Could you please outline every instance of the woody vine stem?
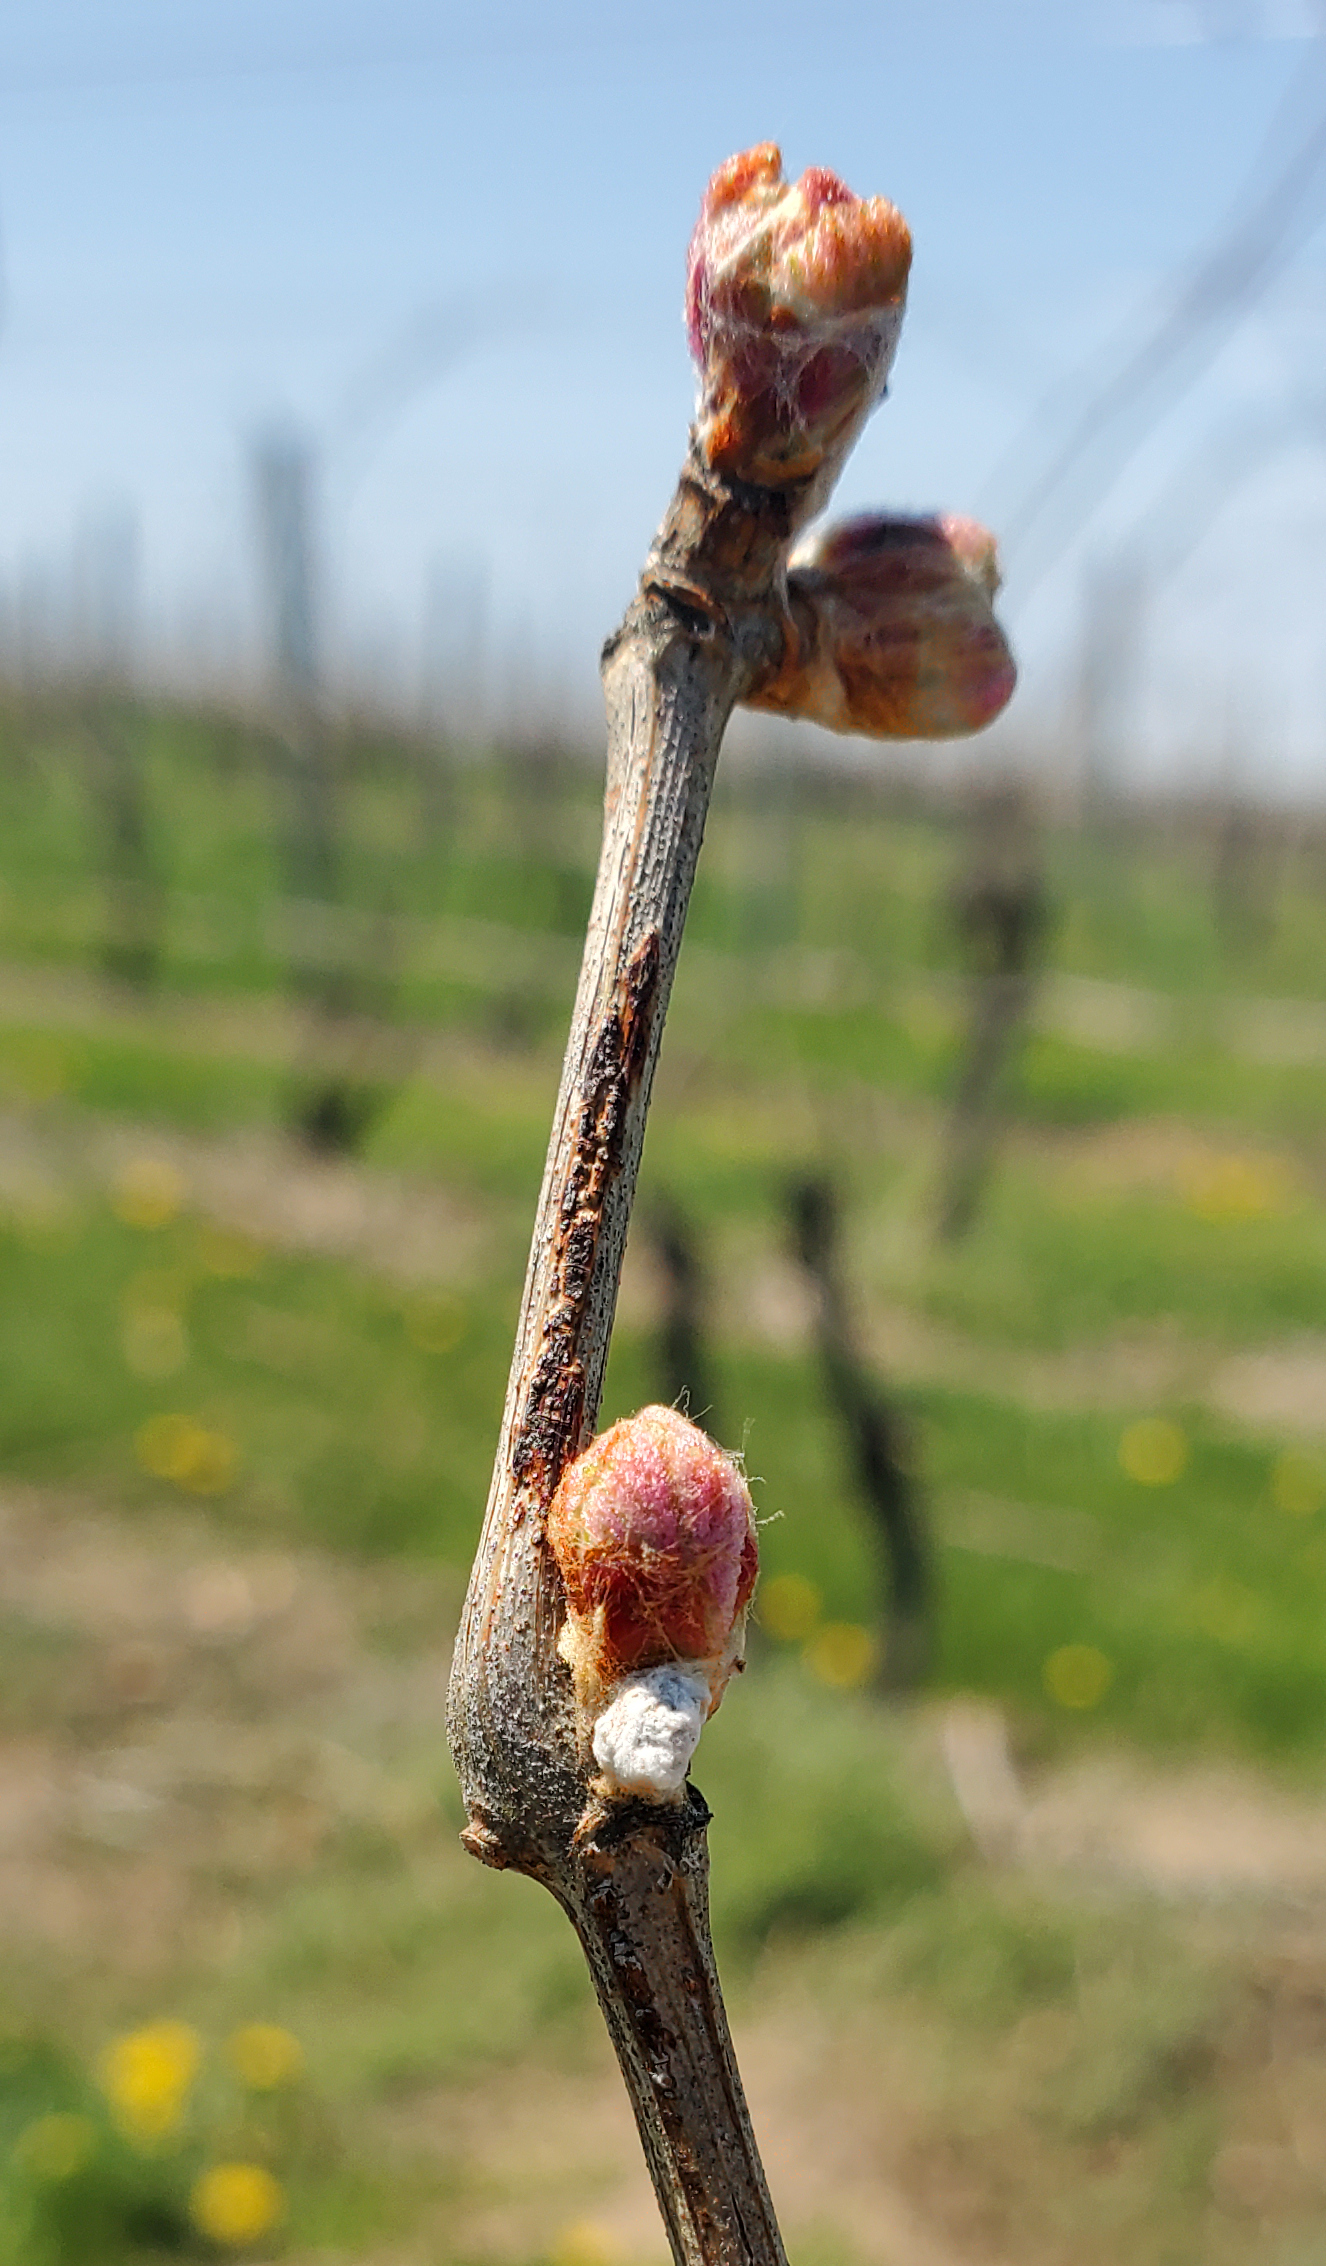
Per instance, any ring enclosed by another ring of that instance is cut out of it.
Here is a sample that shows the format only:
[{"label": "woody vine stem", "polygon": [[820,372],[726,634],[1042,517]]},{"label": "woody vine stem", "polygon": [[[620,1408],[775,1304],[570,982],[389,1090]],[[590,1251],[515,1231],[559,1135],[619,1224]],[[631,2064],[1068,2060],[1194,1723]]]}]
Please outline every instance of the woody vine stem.
[{"label": "woody vine stem", "polygon": [[608,744],[605,835],[534,1234],[490,1496],[456,1646],[448,1727],[470,1821],[464,1842],[486,1864],[524,1871],[551,1889],[577,1929],[624,2076],[678,2266],[779,2266],[785,2258],[732,2051],[707,1925],[707,1805],[690,1783],[663,1798],[603,1791],[560,1643],[567,1598],[547,1537],[547,1511],[564,1472],[594,1433],[652,1081],[722,735],[739,701],[879,735],[936,736],[979,728],[1009,697],[1013,667],[992,613],[993,545],[970,521],[868,518],[794,547],[885,386],[902,314],[911,243],[900,215],[881,199],[860,201],[822,170],[785,184],[778,152],[766,144],[725,165],[709,184],[689,256],[688,319],[702,386],[686,464],[625,620],[604,651]]}]

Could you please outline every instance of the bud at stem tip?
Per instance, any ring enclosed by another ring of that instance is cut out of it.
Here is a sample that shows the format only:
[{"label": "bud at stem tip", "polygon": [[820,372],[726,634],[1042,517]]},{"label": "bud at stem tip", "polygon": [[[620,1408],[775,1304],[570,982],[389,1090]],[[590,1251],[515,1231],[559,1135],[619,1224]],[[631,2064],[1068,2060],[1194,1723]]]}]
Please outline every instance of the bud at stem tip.
[{"label": "bud at stem tip", "polygon": [[688,254],[686,317],[691,348],[701,374],[696,437],[710,464],[727,475],[770,489],[805,486],[803,519],[823,501],[870,410],[883,395],[900,332],[911,254],[910,233],[899,211],[884,198],[859,199],[827,169],[811,168],[789,185],[775,144],[766,143],[728,160],[709,181]]}]

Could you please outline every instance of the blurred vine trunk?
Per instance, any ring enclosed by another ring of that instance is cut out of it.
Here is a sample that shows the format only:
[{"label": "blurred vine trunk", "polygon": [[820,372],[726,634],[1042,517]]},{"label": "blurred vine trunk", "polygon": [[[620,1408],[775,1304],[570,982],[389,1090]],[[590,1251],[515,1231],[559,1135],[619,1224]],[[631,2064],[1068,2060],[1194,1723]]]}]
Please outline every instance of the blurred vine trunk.
[{"label": "blurred vine trunk", "polygon": [[391,1088],[390,1065],[384,1058],[382,1023],[394,989],[391,923],[358,913],[349,900],[342,810],[345,782],[319,679],[314,517],[316,459],[311,444],[295,433],[273,433],[259,439],[253,457],[257,529],[268,627],[274,728],[269,743],[280,807],[279,840],[284,886],[279,942],[288,962],[290,990],[304,1010],[303,1058],[295,1067],[290,1113],[292,1128],[315,1151],[346,1154],[357,1152]]},{"label": "blurred vine trunk", "polygon": [[130,506],[116,503],[88,516],[78,531],[73,560],[71,625],[75,658],[75,709],[77,737],[83,751],[105,908],[99,952],[104,972],[116,981],[147,990],[159,980],[164,952],[166,896],[152,820],[148,757],[149,725],[131,690],[139,611],[139,529]]},{"label": "blurred vine trunk", "polygon": [[697,1234],[676,1198],[664,1197],[655,1203],[647,1224],[648,1241],[659,1271],[662,1295],[655,1355],[658,1402],[681,1408],[716,1437],[719,1433],[705,1329],[705,1279]]},{"label": "blurred vine trunk", "polygon": [[90,797],[96,816],[105,904],[100,956],[105,973],[114,980],[146,991],[158,982],[162,965],[166,899],[153,841],[142,722],[121,688],[103,684],[90,687],[81,704],[80,734],[87,761]]},{"label": "blurred vine trunk", "polygon": [[974,813],[966,862],[950,895],[950,911],[967,971],[967,1028],[946,1130],[938,1225],[942,1240],[956,1242],[973,1227],[985,1192],[1002,1125],[1001,1088],[1030,1023],[1050,913],[1036,837],[1024,795],[1007,787],[981,800]]},{"label": "blurred vine trunk", "polygon": [[857,1345],[840,1264],[840,1199],[832,1181],[823,1176],[797,1179],[787,1193],[792,1249],[814,1288],[816,1344],[827,1398],[839,1421],[859,1497],[866,1511],[883,1575],[879,1684],[892,1691],[910,1688],[922,1678],[932,1653],[934,1601],[933,1554],[920,1492],[909,1465],[904,1426]]},{"label": "blurred vine trunk", "polygon": [[1214,814],[1211,878],[1212,907],[1216,931],[1228,955],[1253,954],[1267,950],[1275,940],[1286,861],[1286,829],[1273,811],[1255,807],[1246,797],[1232,790],[1222,796]]}]

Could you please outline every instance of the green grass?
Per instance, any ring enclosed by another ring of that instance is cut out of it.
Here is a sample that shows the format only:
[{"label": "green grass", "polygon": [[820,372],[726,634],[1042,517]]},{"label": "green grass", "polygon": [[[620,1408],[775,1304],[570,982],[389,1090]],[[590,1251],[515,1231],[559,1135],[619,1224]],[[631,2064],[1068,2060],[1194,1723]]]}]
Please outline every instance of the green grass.
[{"label": "green grass", "polygon": [[[124,1225],[101,1199],[79,1209],[0,1232],[0,1258],[8,1293],[0,1309],[0,1461],[17,1477],[101,1487],[127,1502],[216,1496],[235,1520],[373,1553],[408,1548],[462,1560],[469,1555],[476,1502],[483,1500],[513,1315],[505,1297],[394,1287],[329,1262],[232,1251],[189,1216],[149,1233]],[[231,1445],[223,1469],[203,1468],[176,1483],[149,1475],[136,1448],[144,1424],[178,1414]]]},{"label": "green grass", "polygon": [[[1247,1751],[1311,1761],[1326,1729],[1326,1512],[1298,1519],[1278,1507],[1269,1486],[1275,1449],[1223,1436],[1209,1420],[1183,1413],[1191,1453],[1187,1468],[1172,1486],[1139,1486],[1119,1465],[1120,1417],[1047,1413],[983,1397],[933,1389],[910,1399],[921,1469],[930,1486],[940,1542],[937,1684],[994,1693],[1057,1741],[1077,1736],[1076,1723],[1047,1693],[1044,1664],[1063,1645],[1093,1645],[1109,1663],[1110,1683],[1091,1715],[1099,1726],[1154,1750]],[[812,1380],[793,1365],[748,1359],[726,1370],[724,1406],[741,1407],[759,1511],[774,1520],[762,1532],[762,1560],[768,1575],[794,1571],[816,1583],[827,1621],[872,1622],[880,1606],[880,1578],[869,1532],[840,1466],[840,1445],[817,1403]],[[979,1552],[962,1544],[962,1506],[971,1489],[997,1506]],[[1035,1563],[1038,1508],[1043,1507],[1046,1555],[1055,1556],[1066,1511],[1082,1562],[1069,1568]],[[1012,1504],[1001,1547],[999,1502]]]},{"label": "green grass", "polygon": [[[0,1466],[21,1479],[97,1488],[128,1505],[199,1499],[241,1529],[311,1539],[354,1553],[423,1553],[462,1569],[469,1556],[503,1392],[517,1278],[456,1289],[407,1289],[332,1260],[239,1250],[188,1214],[150,1231],[126,1225],[100,1197],[63,1216],[9,1226],[0,1241],[8,1297],[0,1308]],[[1069,1642],[1098,1647],[1113,1671],[1098,1719],[1141,1743],[1310,1755],[1326,1729],[1326,1524],[1278,1509],[1270,1483],[1277,1447],[1234,1437],[1197,1412],[1178,1410],[1191,1452],[1172,1485],[1139,1485],[1119,1464],[1123,1414],[1041,1411],[1007,1400],[932,1387],[909,1398],[919,1458],[945,1534],[945,1504],[972,1492],[1025,1507],[1003,1557],[997,1528],[982,1556],[957,1537],[942,1554],[937,1678],[943,1685],[992,1691],[1034,1716],[1055,1717],[1042,1677],[1047,1656]],[[797,1572],[816,1583],[828,1621],[870,1622],[879,1608],[879,1573],[837,1437],[808,1360],[728,1349],[718,1371],[722,1408],[755,1482],[768,1573]],[[650,1345],[620,1332],[609,1371],[605,1418],[638,1404],[652,1392]],[[149,1427],[171,1417],[226,1445],[171,1475],[171,1446],[153,1456]],[[1065,1511],[1079,1520],[1081,1565],[1035,1564],[1035,1514],[1043,1505],[1051,1546]]]},{"label": "green grass", "polygon": [[[1090,2266],[1110,2255],[1101,2207],[1135,2225],[1141,2257],[1189,2256],[1175,2245],[1207,2186],[1245,1986],[1228,1952],[1187,1942],[1171,1914],[1127,1901],[1085,1908],[973,1867],[953,1813],[918,1782],[906,1737],[865,1701],[808,1690],[795,1666],[763,1660],[706,1734],[701,1781],[717,1812],[712,1832],[715,1935],[738,2023],[770,2017],[836,2037],[835,2081],[871,2097],[887,2064],[905,2067],[907,2114],[934,2119],[974,2185],[985,2149],[999,2148],[1028,2233],[1056,2208],[1068,2214]],[[442,1788],[443,1813],[385,1830],[342,1828],[309,1876],[291,1870],[236,1905],[246,1919],[239,1953],[156,1978],[154,1998],[98,1960],[95,2018],[77,1974],[52,2037],[12,2032],[0,2046],[0,2188],[16,2266],[99,2266],[187,2250],[187,2198],[200,2164],[237,2155],[271,2162],[288,2192],[290,2238],[302,2258],[427,2223],[439,2256],[457,2256],[449,2213],[492,2196],[492,2174],[470,2170],[448,2141],[449,2104],[483,2085],[500,2116],[502,2070],[533,2060],[549,2090],[603,2059],[586,1975],[572,1933],[546,1893],[512,1874],[494,1880],[459,1853],[455,1800]],[[93,2074],[100,2048],[116,2030],[162,2012],[195,2025],[205,2057],[185,2123],[168,2145],[142,2154],[115,2140]],[[219,2050],[234,2024],[257,2017],[291,2029],[304,2047],[307,2071],[290,2098],[238,2111]],[[98,2135],[96,2153],[75,2179],[33,2194],[26,2172],[34,2120],[52,2112],[77,2115]],[[421,2101],[439,2142],[425,2159],[379,2140],[397,2106]],[[144,2234],[143,2199],[157,2206],[158,2242]],[[578,2142],[601,2184],[589,2131]],[[1117,2179],[1124,2161],[1133,2171],[1124,2202]]]},{"label": "green grass", "polygon": [[[930,1693],[985,1693],[1006,1708],[1019,1752],[1042,1760],[1100,1742],[1180,1759],[1246,1758],[1301,1778],[1326,1737],[1326,1507],[1283,1508],[1278,1461],[1293,1443],[1125,1380],[1108,1410],[1091,1387],[1098,1350],[1131,1338],[1221,1355],[1321,1333],[1326,1236],[1321,1168],[1326,1069],[1240,1062],[1220,1038],[1227,995],[1320,998],[1326,919],[1313,839],[1288,850],[1274,924],[1231,941],[1212,909],[1210,840],[1155,823],[1114,838],[1049,837],[1050,970],[1158,992],[1161,1036],[1119,1051],[1042,1030],[1006,1082],[1011,1134],[974,1235],[948,1252],[931,1235],[943,1119],[963,1036],[957,945],[942,905],[962,848],[952,818],[877,792],[721,781],[680,973],[640,1191],[683,1201],[712,1273],[774,1264],[789,1174],[829,1157],[848,1188],[844,1254],[855,1296],[938,1345],[924,1384],[897,1394],[937,1533],[938,1617]],[[134,1227],[90,1164],[126,1126],[215,1143],[284,1125],[317,1050],[288,996],[284,783],[258,733],[161,708],[127,718],[163,916],[157,988],[98,987],[113,915],[104,791],[77,716],[0,717],[0,958],[23,969],[0,1026],[0,1104],[10,1117],[0,1176],[0,1477],[104,1503],[153,1534],[176,1508],[205,1523],[219,1553],[298,1544],[371,1581],[392,1566],[456,1599],[483,1503],[596,844],[598,780],[570,766],[440,762],[383,734],[347,734],[339,752],[342,923],[327,957],[393,923],[371,969],[348,970],[350,1001],[395,1024],[399,1047],[363,1149],[364,1169],[440,1181],[481,1228],[482,1261],[430,1287],[332,1257],[221,1238],[199,1208]],[[831,2012],[864,2074],[896,2030],[946,2134],[936,2192],[996,2194],[1013,2144],[1058,2204],[1027,2204],[1032,2257],[1198,2259],[1240,1986],[1180,1916],[991,1876],[908,1734],[871,1696],[826,1685],[821,1652],[755,1627],[750,1670],[706,1734],[697,1775],[713,1806],[715,1935],[741,2013],[770,2003]],[[0,2262],[38,2266],[167,2255],[158,2244],[79,2232],[51,2248],[2,2139],[47,2110],[84,2114],[104,2037],[169,2005],[213,2041],[254,2016],[288,2023],[310,2056],[303,2142],[289,2165],[289,2241],[311,2256],[396,2239],[472,2177],[459,2161],[379,2155],[392,2108],[544,2056],[551,2070],[586,2061],[592,2010],[576,1943],[542,1891],[480,1872],[457,1849],[458,1803],[434,1722],[398,1760],[410,1801],[331,1824],[315,1860],[204,1880],[196,1935],[144,1980],[85,1941],[44,1963],[0,1956],[10,2050],[0,2056]],[[712,1349],[718,1428],[752,1473],[767,1577],[800,1575],[828,1627],[877,1619],[881,1573],[805,1338],[743,1326]],[[19,1743],[88,1711],[97,1685],[72,1628],[15,1607],[1,1625],[0,1724]],[[1181,1429],[1187,1460],[1161,1485],[1128,1476],[1120,1441],[1131,1422],[1159,1416]],[[654,1345],[636,1325],[615,1336],[604,1419],[657,1395]],[[1236,1158],[1254,1197],[1212,1207],[1183,1161]],[[989,2223],[956,2247],[1016,2253],[1022,2228]],[[1095,1664],[1085,1699],[1053,1667],[1066,1647]],[[797,2254],[845,2261],[837,2234],[808,2228]],[[1300,2231],[1290,2221],[1259,2253],[1288,2264]],[[142,2170],[106,2153],[109,2188]]]},{"label": "green grass", "polygon": [[1093,1188],[1071,1170],[1048,1163],[1038,1173],[1021,1161],[1001,1170],[984,1215],[968,1242],[951,1254],[924,1253],[897,1268],[891,1288],[980,1339],[1048,1348],[1106,1339],[1123,1327],[1173,1321],[1199,1339],[1233,1345],[1319,1327],[1326,1258],[1326,1207],[1304,1192],[1267,1216],[1207,1219],[1194,1211],[1177,1188],[1132,1192]]},{"label": "green grass", "polygon": [[1122,1116],[1157,1115],[1195,1116],[1241,1128],[1259,1127],[1318,1147],[1326,1072],[1319,1066],[1268,1066],[1239,1059],[1211,1042],[1198,1024],[1181,1023],[1164,1046],[1147,1053],[1099,1052],[1054,1034],[1035,1034],[1025,1050],[1015,1081],[1016,1108],[1030,1121],[1055,1126],[1093,1125]]}]

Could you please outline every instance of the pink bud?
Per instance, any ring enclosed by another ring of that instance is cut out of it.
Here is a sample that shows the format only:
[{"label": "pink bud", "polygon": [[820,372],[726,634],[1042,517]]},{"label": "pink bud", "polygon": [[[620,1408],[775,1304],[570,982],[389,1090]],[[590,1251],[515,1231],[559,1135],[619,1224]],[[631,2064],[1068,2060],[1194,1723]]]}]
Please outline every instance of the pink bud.
[{"label": "pink bud", "polygon": [[824,168],[808,169],[794,185],[784,181],[780,151],[770,142],[731,158],[709,181],[689,250],[686,313],[691,348],[702,375],[696,434],[709,463],[730,476],[770,489],[814,481],[813,508],[818,508],[867,416],[884,392],[901,325],[911,253],[909,228],[895,207],[882,198],[861,200]]},{"label": "pink bud", "polygon": [[975,521],[951,516],[913,518],[867,515],[817,531],[798,545],[789,562],[788,597],[793,626],[778,673],[748,696],[749,705],[813,720],[831,729],[886,738],[943,738],[976,732],[998,716],[1015,687],[1015,663],[990,603],[999,585],[995,540]]},{"label": "pink bud", "polygon": [[575,1673],[577,1697],[594,1710],[623,1675],[678,1662],[697,1663],[706,1673],[713,1705],[740,1654],[746,1610],[756,1581],[758,1554],[751,1496],[737,1464],[695,1425],[673,1408],[651,1405],[601,1434],[564,1472],[548,1512],[547,1535],[565,1586],[568,1618],[561,1646]]}]

